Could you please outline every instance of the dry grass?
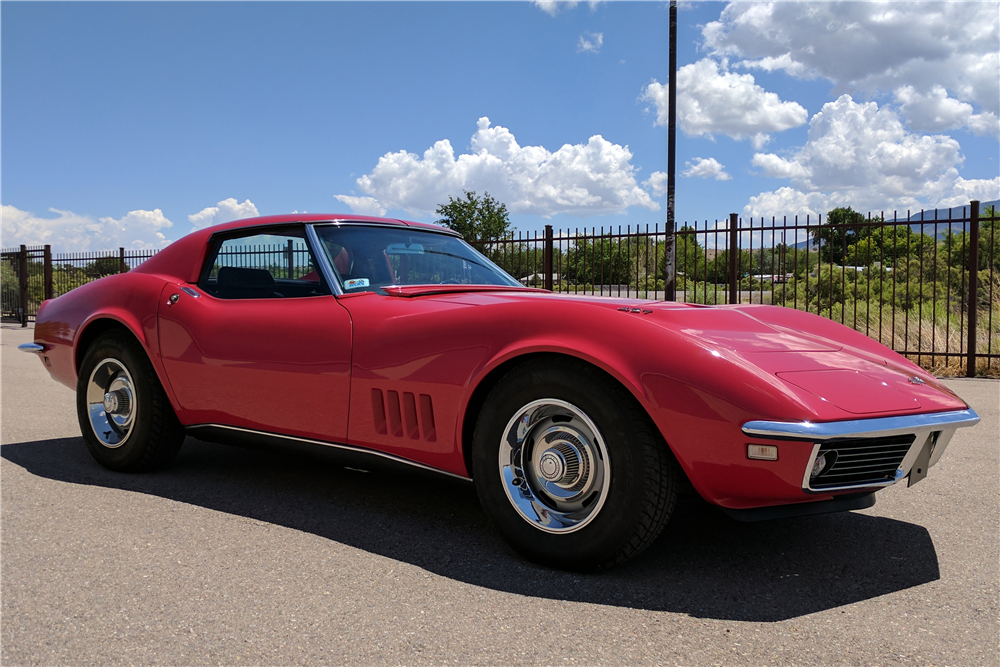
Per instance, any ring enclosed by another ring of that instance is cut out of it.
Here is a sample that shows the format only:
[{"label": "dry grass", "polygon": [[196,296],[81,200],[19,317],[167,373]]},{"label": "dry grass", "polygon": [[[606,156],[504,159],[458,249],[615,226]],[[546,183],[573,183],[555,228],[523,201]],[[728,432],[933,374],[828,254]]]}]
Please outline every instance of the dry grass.
[{"label": "dry grass", "polygon": [[[967,313],[944,313],[926,308],[922,311],[900,311],[884,305],[861,303],[834,308],[833,318],[879,341],[891,349],[906,353],[910,359],[935,375],[950,377],[966,375],[966,351],[968,342]],[[980,309],[977,315],[976,338],[977,355],[1000,354],[1000,301],[993,301],[991,309]],[[977,376],[1000,377],[1000,358],[977,358],[976,368]]]},{"label": "dry grass", "polygon": [[[968,341],[968,314],[950,309],[947,301],[923,304],[918,308],[907,310],[896,309],[889,305],[863,301],[849,301],[822,308],[817,314],[842,323],[877,340],[891,349],[905,353],[913,361],[937,376],[953,377],[966,375],[966,352]],[[976,338],[977,355],[1000,355],[1000,276],[995,275],[981,286],[980,296],[987,296],[986,307],[982,301],[977,315]],[[977,357],[976,376],[1000,378],[1000,358]],[[718,298],[711,286],[699,286],[688,295],[688,300],[700,303],[723,303],[728,294]],[[763,295],[741,293],[744,302],[770,302],[771,293],[766,291]],[[815,313],[817,309],[813,306],[808,309]]]}]

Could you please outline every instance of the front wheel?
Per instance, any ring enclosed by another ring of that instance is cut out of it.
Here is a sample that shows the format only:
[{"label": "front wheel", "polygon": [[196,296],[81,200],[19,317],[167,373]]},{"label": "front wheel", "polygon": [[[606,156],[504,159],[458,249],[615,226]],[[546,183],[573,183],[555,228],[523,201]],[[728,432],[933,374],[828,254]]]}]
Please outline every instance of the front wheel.
[{"label": "front wheel", "polygon": [[93,457],[105,468],[123,472],[143,472],[161,467],[170,461],[180,448],[185,434],[166,396],[153,367],[141,346],[126,332],[114,332],[100,336],[87,351],[80,368],[77,390],[77,411],[84,441]]},{"label": "front wheel", "polygon": [[552,359],[522,364],[506,376],[492,391],[477,423],[473,444],[473,473],[481,503],[508,541],[527,558],[546,565],[576,570],[609,567],[637,555],[653,541],[665,525],[676,500],[676,462],[644,411],[624,389],[595,369],[571,360]]}]

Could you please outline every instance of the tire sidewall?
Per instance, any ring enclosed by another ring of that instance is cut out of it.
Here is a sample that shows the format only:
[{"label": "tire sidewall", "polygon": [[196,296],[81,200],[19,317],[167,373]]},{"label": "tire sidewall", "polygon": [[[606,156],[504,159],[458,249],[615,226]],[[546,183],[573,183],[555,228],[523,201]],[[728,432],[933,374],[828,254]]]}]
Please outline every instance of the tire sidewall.
[{"label": "tire sidewall", "polygon": [[[571,569],[592,569],[615,560],[615,556],[632,534],[643,499],[643,471],[638,467],[641,459],[630,438],[629,416],[621,408],[622,392],[609,391],[607,384],[572,368],[542,366],[537,368],[521,367],[499,383],[489,397],[477,423],[473,444],[473,476],[483,507],[519,552],[534,561]],[[501,438],[511,417],[526,404],[541,398],[554,398],[568,402],[583,411],[596,425],[605,443],[610,461],[610,481],[607,498],[596,516],[584,527],[569,533],[548,533],[534,526],[515,509],[506,493],[499,471],[499,450]]]},{"label": "tire sidewall", "polygon": [[[143,350],[120,334],[101,336],[88,350],[81,365],[77,386],[77,412],[84,441],[92,456],[103,466],[113,470],[130,470],[141,466],[148,444],[152,422],[153,398],[153,386],[149,374],[154,372]],[[112,448],[105,446],[96,435],[90,421],[87,404],[87,385],[97,364],[108,358],[115,359],[126,368],[132,379],[136,405],[136,412],[131,430],[125,442],[120,446]]]}]

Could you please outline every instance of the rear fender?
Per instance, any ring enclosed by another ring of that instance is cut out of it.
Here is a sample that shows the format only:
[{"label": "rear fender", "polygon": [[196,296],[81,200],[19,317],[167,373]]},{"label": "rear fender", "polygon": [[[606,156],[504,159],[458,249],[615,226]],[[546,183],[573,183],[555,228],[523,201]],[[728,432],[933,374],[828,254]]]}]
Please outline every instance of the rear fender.
[{"label": "rear fender", "polygon": [[[127,292],[123,290],[107,289],[96,301],[100,301],[78,327],[73,340],[73,388],[75,389],[79,369],[87,350],[94,339],[110,326],[124,328],[139,342],[150,361],[160,381],[177,416],[181,419],[181,411],[171,388],[159,355],[157,309],[160,298],[165,299],[171,285],[156,277],[124,274],[120,278],[128,276],[131,289]],[[116,287],[112,281],[107,287]]]}]

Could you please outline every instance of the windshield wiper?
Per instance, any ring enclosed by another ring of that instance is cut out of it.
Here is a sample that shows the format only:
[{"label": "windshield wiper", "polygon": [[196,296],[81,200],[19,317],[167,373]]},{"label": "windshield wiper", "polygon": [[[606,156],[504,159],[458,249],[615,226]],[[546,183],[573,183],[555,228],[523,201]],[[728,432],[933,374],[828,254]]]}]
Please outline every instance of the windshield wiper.
[{"label": "windshield wiper", "polygon": [[434,254],[452,257],[465,261],[485,269],[489,270],[489,267],[478,262],[472,259],[455,254],[441,251],[429,250],[425,249],[424,254]]}]

